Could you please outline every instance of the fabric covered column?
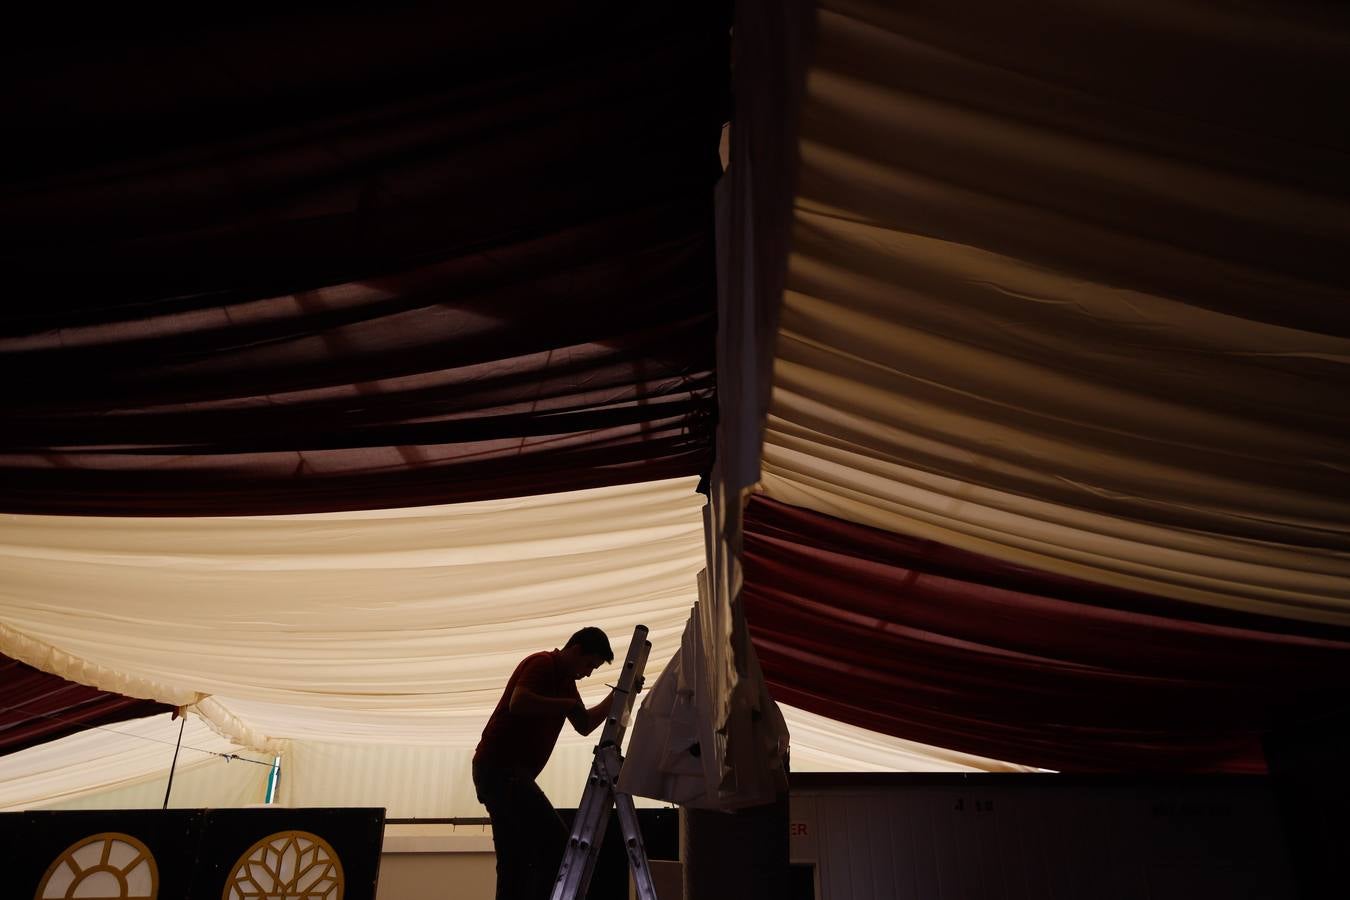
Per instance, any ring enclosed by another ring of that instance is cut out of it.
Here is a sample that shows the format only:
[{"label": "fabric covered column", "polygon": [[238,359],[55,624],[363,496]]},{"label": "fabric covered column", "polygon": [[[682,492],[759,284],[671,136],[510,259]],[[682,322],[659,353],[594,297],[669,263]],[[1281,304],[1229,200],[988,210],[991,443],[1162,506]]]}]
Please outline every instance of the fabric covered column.
[{"label": "fabric covered column", "polygon": [[788,892],[788,794],[783,792],[774,803],[730,812],[685,808],[681,809],[681,839],[685,871],[684,896],[687,900],[718,897],[736,898],[740,900],[781,900]]},{"label": "fabric covered column", "polygon": [[1350,821],[1344,813],[1350,806],[1350,776],[1343,763],[1350,755],[1350,711],[1349,707],[1328,715],[1278,727],[1267,736],[1265,748],[1299,896],[1308,900],[1326,896],[1325,885],[1332,884],[1346,846],[1350,846]]}]

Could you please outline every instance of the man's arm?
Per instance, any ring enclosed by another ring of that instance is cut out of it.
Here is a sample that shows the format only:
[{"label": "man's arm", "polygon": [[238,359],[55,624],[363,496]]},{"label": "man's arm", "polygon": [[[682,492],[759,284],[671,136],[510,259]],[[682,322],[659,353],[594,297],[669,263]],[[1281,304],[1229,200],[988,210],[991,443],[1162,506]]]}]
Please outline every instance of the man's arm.
[{"label": "man's arm", "polygon": [[570,698],[558,698],[539,695],[522,686],[518,686],[514,689],[509,705],[509,711],[514,714],[523,715],[545,715],[562,713],[578,732],[584,735],[590,734],[606,718],[613,700],[613,690],[603,701],[588,709],[581,701]]},{"label": "man's arm", "polygon": [[568,701],[572,704],[568,719],[576,731],[583,735],[588,735],[605,720],[608,715],[614,699],[614,692],[612,688],[608,695],[601,701],[589,709],[582,703],[575,701]]},{"label": "man's arm", "polygon": [[531,716],[532,715],[564,714],[570,717],[577,702],[570,698],[559,698],[540,695],[519,684],[513,691],[508,707],[512,714]]}]

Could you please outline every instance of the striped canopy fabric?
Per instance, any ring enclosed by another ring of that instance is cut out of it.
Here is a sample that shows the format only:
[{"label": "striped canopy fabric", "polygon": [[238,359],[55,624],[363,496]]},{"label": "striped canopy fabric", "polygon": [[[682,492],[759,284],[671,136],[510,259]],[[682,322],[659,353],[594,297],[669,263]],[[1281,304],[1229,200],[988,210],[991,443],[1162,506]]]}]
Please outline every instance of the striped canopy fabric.
[{"label": "striped canopy fabric", "polygon": [[813,46],[786,66],[802,79],[791,244],[776,331],[759,492],[745,517],[745,616],[768,681],[784,701],[894,734],[1055,768],[1249,771],[1263,767],[1261,740],[1274,728],[1346,707],[1350,685],[1350,428],[1350,326],[1343,259],[1350,242],[1350,134],[1345,117],[1326,114],[1346,88],[1350,19],[1289,8],[1220,11],[1190,3],[978,5],[984,25],[970,29],[970,9],[831,0],[816,9]]},{"label": "striped canopy fabric", "polygon": [[126,20],[89,36],[65,22],[35,31],[4,62],[14,70],[2,112],[18,137],[0,177],[0,253],[15,299],[0,314],[0,376],[20,388],[0,398],[0,510],[95,516],[285,514],[488,499],[699,474],[711,460],[715,287],[712,193],[726,103],[726,13],[715,5],[622,11],[563,3],[527,17],[512,8],[272,15],[203,31]]},{"label": "striped canopy fabric", "polygon": [[[226,745],[286,756],[299,767],[286,801],[372,802],[378,787],[324,775],[393,760],[434,767],[444,804],[399,799],[420,816],[468,809],[463,763],[511,665],[584,624],[604,624],[615,638],[643,619],[672,658],[704,569],[703,642],[717,761],[755,758],[759,672],[809,758],[826,767],[1256,772],[1269,735],[1350,706],[1350,319],[1343,262],[1350,243],[1350,119],[1335,113],[1350,90],[1350,14],[1329,8],[1036,0],[1028,5],[748,1],[616,9],[564,3],[524,16],[516,8],[265,15],[199,32],[172,24],[40,30],[7,58],[13,163],[0,172],[0,253],[13,301],[0,314],[0,556],[0,649],[13,660],[0,708],[20,710],[57,678],[93,722],[151,703],[191,706]],[[51,771],[35,741],[62,731],[19,715],[3,720],[35,781],[4,796],[24,804]],[[148,755],[131,753],[108,780],[61,787],[67,798],[147,777]],[[580,745],[560,747],[560,766],[585,758]],[[730,118],[725,173],[717,141]]]}]

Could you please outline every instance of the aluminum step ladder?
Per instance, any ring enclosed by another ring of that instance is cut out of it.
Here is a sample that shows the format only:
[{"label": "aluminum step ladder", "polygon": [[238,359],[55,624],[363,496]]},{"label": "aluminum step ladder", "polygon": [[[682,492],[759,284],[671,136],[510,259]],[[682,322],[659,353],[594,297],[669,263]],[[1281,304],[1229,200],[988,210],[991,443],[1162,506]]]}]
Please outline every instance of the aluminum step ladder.
[{"label": "aluminum step ladder", "polygon": [[637,693],[633,688],[642,676],[651,646],[647,639],[648,629],[640,624],[635,629],[614,693],[614,697],[597,746],[588,779],[551,895],[551,900],[582,900],[586,895],[607,825],[611,807],[617,810],[630,867],[639,900],[657,900],[632,796],[618,791],[616,786],[623,759],[620,748]]}]

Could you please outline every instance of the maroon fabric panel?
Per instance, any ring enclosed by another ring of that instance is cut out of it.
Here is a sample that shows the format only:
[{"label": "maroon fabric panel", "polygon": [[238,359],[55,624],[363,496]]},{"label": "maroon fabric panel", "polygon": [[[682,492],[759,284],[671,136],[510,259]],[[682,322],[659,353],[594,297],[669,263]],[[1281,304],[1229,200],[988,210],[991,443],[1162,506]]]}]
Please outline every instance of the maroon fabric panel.
[{"label": "maroon fabric panel", "polygon": [[1,173],[0,253],[15,303],[0,313],[0,374],[11,387],[0,398],[0,509],[73,514],[263,514],[456,502],[699,473],[709,465],[714,389],[715,292],[712,194],[727,85],[726,10],[697,4],[628,11],[562,5],[555,8],[277,16],[209,31],[161,25],[83,40],[61,31],[58,54],[40,31],[12,65],[23,67],[23,90],[6,96],[16,162]]},{"label": "maroon fabric panel", "polygon": [[1264,772],[1261,738],[1270,729],[1350,703],[1350,636],[1345,630],[1236,613],[1104,587],[1011,565],[930,542],[880,531],[756,497],[745,512],[743,596],[750,633],[773,697],[820,714],[892,735],[963,751],[1065,771]]},{"label": "maroon fabric panel", "polygon": [[41,671],[0,654],[0,756],[93,727],[172,711],[172,707],[152,701],[131,698],[75,683]]}]

